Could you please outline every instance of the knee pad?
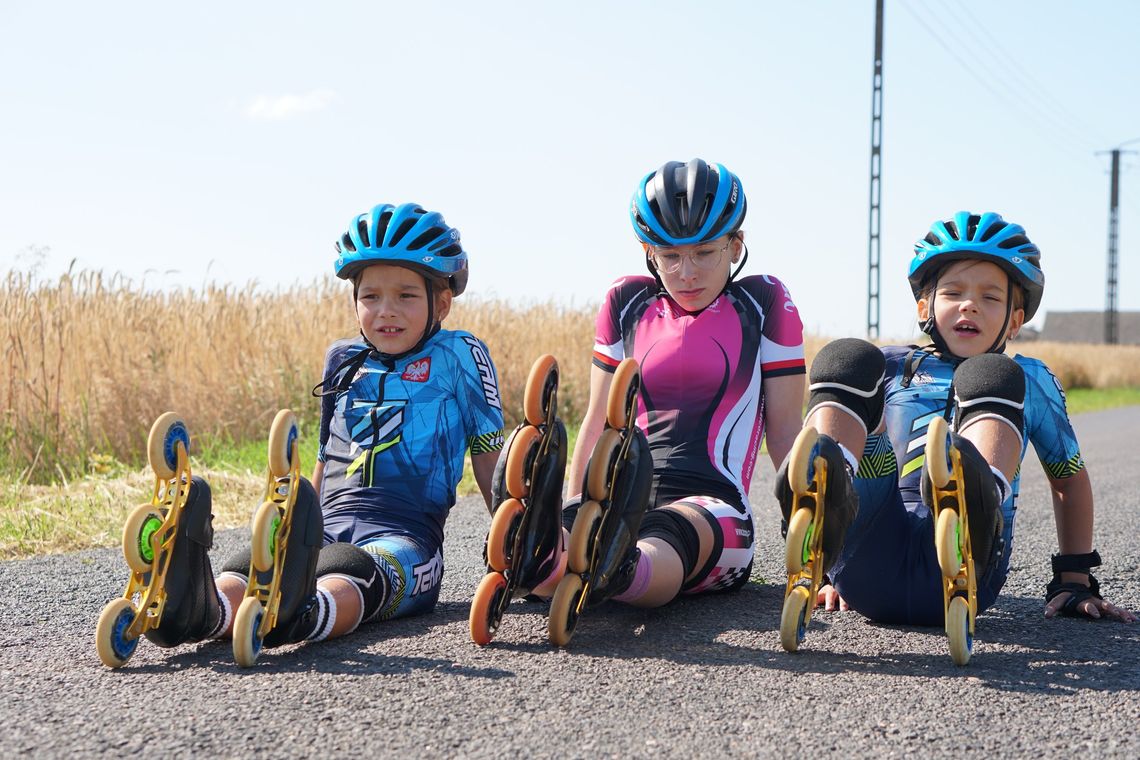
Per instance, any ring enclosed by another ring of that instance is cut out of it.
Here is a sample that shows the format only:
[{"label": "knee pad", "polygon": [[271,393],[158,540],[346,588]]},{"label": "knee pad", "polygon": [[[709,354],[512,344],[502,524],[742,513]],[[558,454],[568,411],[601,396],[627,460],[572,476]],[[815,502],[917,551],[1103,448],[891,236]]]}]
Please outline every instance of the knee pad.
[{"label": "knee pad", "polygon": [[885,368],[885,359],[881,351],[872,344],[860,339],[846,338],[833,341],[822,348],[812,362],[809,381],[808,416],[816,407],[827,406],[839,409],[857,420],[868,433],[874,431],[881,421],[884,408],[883,380]]},{"label": "knee pad", "polygon": [[318,579],[329,576],[338,577],[348,581],[355,585],[361,593],[363,604],[361,622],[367,622],[380,610],[388,596],[388,583],[386,577],[380,572],[372,554],[360,547],[347,543],[333,543],[322,548],[317,562],[316,575]]},{"label": "knee pad", "polygon": [[1024,419],[1025,377],[1022,368],[1009,357],[999,354],[984,354],[964,360],[954,372],[953,382],[955,395],[956,428],[959,432],[980,419],[996,419],[1009,425],[1022,440]]}]

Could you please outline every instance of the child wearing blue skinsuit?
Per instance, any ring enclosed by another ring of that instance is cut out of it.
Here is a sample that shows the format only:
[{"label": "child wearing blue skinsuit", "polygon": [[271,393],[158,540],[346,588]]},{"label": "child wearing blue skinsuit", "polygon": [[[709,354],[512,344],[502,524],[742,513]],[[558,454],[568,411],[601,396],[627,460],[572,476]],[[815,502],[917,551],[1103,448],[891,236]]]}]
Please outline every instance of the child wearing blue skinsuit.
[{"label": "child wearing blue skinsuit", "polygon": [[[1038,250],[1019,225],[1008,223],[995,213],[961,213],[935,224],[917,244],[908,277],[916,300],[920,327],[931,336],[933,345],[878,348],[862,340],[846,339],[825,345],[812,364],[806,428],[820,433],[815,452],[829,461],[823,544],[824,566],[830,580],[813,603],[854,609],[879,622],[941,626],[945,610],[940,589],[943,576],[935,551],[930,476],[925,456],[929,423],[939,416],[951,423],[953,444],[962,454],[969,531],[977,581],[977,611],[993,604],[1009,572],[1020,464],[1032,441],[1053,492],[1059,549],[1052,559],[1053,578],[1046,588],[1044,614],[1134,621],[1136,616],[1104,599],[1092,569],[1102,563],[1093,546],[1093,505],[1091,484],[1066,409],[1063,388],[1045,364],[1033,358],[1004,356],[1005,344],[1038,309],[1045,284]],[[776,488],[786,520],[793,508],[786,461]]]},{"label": "child wearing blue skinsuit", "polygon": [[[458,234],[440,215],[414,204],[380,205],[354,218],[337,243],[336,275],[351,281],[360,337],[334,343],[327,352],[324,380],[313,391],[322,398],[319,454],[312,481],[300,479],[284,561],[278,622],[264,638],[264,646],[336,637],[350,632],[363,622],[430,612],[437,602],[443,570],[443,530],[469,450],[476,481],[489,505],[492,472],[503,444],[503,424],[496,373],[485,344],[467,332],[440,329],[454,298],[465,290],[469,265]],[[161,624],[147,636],[163,647],[231,634],[235,612],[245,593],[250,565],[249,549],[232,556],[215,580],[207,553],[212,541],[210,490],[205,480],[194,478],[179,527],[166,580],[167,606]]]}]

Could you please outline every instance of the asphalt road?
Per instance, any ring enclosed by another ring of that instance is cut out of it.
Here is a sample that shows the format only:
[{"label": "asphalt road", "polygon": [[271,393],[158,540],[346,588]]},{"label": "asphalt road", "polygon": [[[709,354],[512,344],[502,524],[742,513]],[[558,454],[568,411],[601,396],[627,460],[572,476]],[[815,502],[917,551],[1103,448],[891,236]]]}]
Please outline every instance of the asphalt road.
[{"label": "asphalt road", "polygon": [[[493,646],[478,649],[467,638],[468,601],[483,572],[479,559],[487,518],[482,503],[468,499],[456,506],[448,525],[447,565],[440,606],[431,616],[373,625],[339,641],[267,651],[251,671],[234,666],[228,641],[161,650],[144,640],[125,669],[110,671],[96,657],[92,634],[99,611],[125,584],[127,566],[117,550],[100,550],[0,564],[0,745],[8,754],[41,756],[133,754],[239,756],[341,755],[490,757],[519,753],[527,757],[662,756],[966,755],[1055,756],[1065,753],[1135,757],[1140,749],[1140,624],[1043,619],[1041,597],[1056,539],[1044,480],[1031,455],[1022,491],[1011,576],[997,605],[980,617],[974,658],[965,669],[952,665],[941,630],[872,625],[855,613],[818,613],[800,654],[786,654],[778,643],[782,550],[769,466],[762,462],[753,490],[760,539],[753,583],[734,595],[686,599],[649,613],[612,603],[585,616],[568,651],[546,644],[544,605],[515,601]],[[1140,427],[1139,407],[1084,415],[1075,420],[1098,497],[1096,543],[1106,562],[1099,575],[1108,598],[1133,610],[1140,609],[1140,509],[1132,475],[1140,471],[1140,454],[1126,434]],[[215,565],[241,545],[244,531],[226,531],[215,540]]]}]

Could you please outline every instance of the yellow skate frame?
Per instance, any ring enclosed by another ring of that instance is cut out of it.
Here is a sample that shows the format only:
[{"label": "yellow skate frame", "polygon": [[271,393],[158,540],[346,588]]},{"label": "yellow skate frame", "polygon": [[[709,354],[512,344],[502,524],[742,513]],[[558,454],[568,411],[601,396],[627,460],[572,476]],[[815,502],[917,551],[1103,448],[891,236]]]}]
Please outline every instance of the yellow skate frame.
[{"label": "yellow skate frame", "polygon": [[149,572],[149,580],[144,579],[147,573],[132,572],[123,596],[135,606],[136,614],[131,624],[124,632],[124,638],[135,639],[154,628],[160,623],[166,600],[165,582],[176,534],[176,527],[188,494],[191,475],[187,450],[180,439],[176,444],[177,463],[173,477],[166,479],[156,476],[150,505],[155,507],[165,515],[161,527],[150,536],[150,546],[154,557]]},{"label": "yellow skate frame", "polygon": [[[959,566],[957,574],[952,578],[943,573],[942,582],[945,614],[949,617],[951,600],[965,591],[968,609],[968,628],[970,639],[974,638],[977,603],[976,579],[967,519],[968,507],[964,492],[964,476],[960,452],[954,446],[948,446],[945,453],[950,462],[930,456],[929,441],[936,437],[944,442],[948,435],[948,425],[941,417],[933,419],[928,429],[928,441],[926,454],[932,492],[932,510],[937,539],[939,514],[945,509],[953,509],[957,514],[956,532]],[[948,478],[942,487],[937,484],[934,470],[937,466],[939,479]],[[968,651],[963,658],[969,660]],[[941,472],[942,467],[947,467],[946,472]]]},{"label": "yellow skate frame", "polygon": [[244,598],[256,597],[264,610],[256,635],[260,641],[276,626],[281,596],[280,584],[292,525],[293,510],[297,497],[297,485],[300,479],[300,463],[297,448],[298,444],[295,439],[291,444],[289,456],[290,468],[287,476],[280,478],[273,477],[272,468],[267,468],[265,494],[262,502],[271,502],[277,506],[281,518],[274,539],[278,548],[275,553],[271,581],[266,585],[258,580],[258,572],[251,562],[248,581]]},{"label": "yellow skate frame", "polygon": [[[781,625],[781,642],[785,650],[791,652],[797,651],[801,633],[807,629],[823,577],[822,546],[827,486],[828,463],[824,457],[817,455],[810,461],[815,476],[808,480],[806,471],[799,473],[795,449],[801,446],[813,447],[819,436],[810,428],[804,428],[793,446],[792,462],[789,472],[795,507],[789,522],[786,556],[790,555],[793,546],[797,546],[799,566],[798,571],[789,567]],[[797,586],[807,588],[808,596],[802,612],[802,627],[799,621],[801,613],[792,595]],[[805,510],[810,510],[810,520],[803,526]]]}]

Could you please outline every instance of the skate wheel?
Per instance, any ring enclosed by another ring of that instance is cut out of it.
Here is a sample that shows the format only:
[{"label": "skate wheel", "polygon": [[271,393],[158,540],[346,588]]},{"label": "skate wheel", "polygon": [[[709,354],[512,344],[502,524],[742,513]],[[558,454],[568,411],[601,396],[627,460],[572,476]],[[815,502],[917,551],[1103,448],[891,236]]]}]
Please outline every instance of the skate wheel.
[{"label": "skate wheel", "polygon": [[478,586],[470,608],[469,621],[470,634],[473,642],[480,646],[485,646],[491,642],[497,630],[501,617],[499,609],[507,584],[503,575],[497,571],[486,575]]},{"label": "skate wheel", "polygon": [[258,633],[264,613],[262,605],[256,597],[249,596],[244,599],[239,607],[234,620],[232,635],[232,644],[235,661],[239,666],[247,668],[254,666],[262,647],[262,640]]},{"label": "skate wheel", "polygon": [[618,366],[612,379],[607,399],[607,412],[606,419],[610,427],[618,429],[624,429],[630,425],[637,411],[638,399],[641,384],[639,364],[633,359],[624,359]]},{"label": "skate wheel", "polygon": [[572,573],[567,573],[561,580],[552,599],[548,622],[548,637],[552,644],[561,647],[568,645],[573,635],[579,615],[578,608],[583,593],[584,583],[580,576]]},{"label": "skate wheel", "polygon": [[926,468],[932,483],[937,489],[944,489],[950,481],[952,476],[948,447],[949,437],[948,427],[946,421],[940,417],[936,417],[929,424],[927,434],[927,440],[924,453]]},{"label": "skate wheel", "polygon": [[132,655],[138,644],[139,638],[127,638],[126,632],[133,622],[137,614],[131,602],[123,598],[118,598],[107,604],[100,615],[96,628],[96,647],[99,658],[107,667],[118,668],[125,664]]},{"label": "skate wheel", "polygon": [[524,416],[530,425],[537,426],[546,423],[549,411],[557,404],[557,390],[559,379],[559,372],[556,359],[552,355],[546,354],[537,359],[530,370],[524,389]]},{"label": "skate wheel", "polygon": [[973,637],[970,632],[969,607],[967,599],[961,596],[955,596],[951,600],[946,613],[945,624],[951,658],[956,665],[962,666],[967,665],[972,655]]},{"label": "skate wheel", "polygon": [[959,538],[959,515],[954,509],[944,508],[939,511],[935,526],[936,554],[941,571],[944,577],[950,579],[956,578],[961,569],[962,561]]},{"label": "skate wheel", "polygon": [[274,478],[285,478],[291,473],[293,460],[296,455],[296,443],[298,436],[296,418],[290,409],[281,409],[277,413],[272,423],[268,443],[268,461],[271,474]]},{"label": "skate wheel", "polygon": [[567,564],[571,573],[583,573],[589,570],[591,554],[591,546],[601,525],[602,517],[602,506],[596,501],[590,500],[582,504],[578,511],[571,532],[567,552]]},{"label": "skate wheel", "polygon": [[491,523],[486,545],[488,565],[493,569],[501,572],[510,568],[512,557],[513,541],[525,510],[523,505],[518,499],[510,498],[505,501],[497,508]]},{"label": "skate wheel", "polygon": [[599,501],[607,500],[609,496],[610,472],[621,443],[621,433],[618,429],[607,428],[601,434],[588,463],[587,478],[587,493],[589,498]]},{"label": "skate wheel", "polygon": [[150,571],[155,557],[155,550],[151,538],[161,529],[164,519],[157,508],[149,504],[138,506],[132,511],[124,525],[122,537],[123,552],[128,565],[133,572],[142,573]]},{"label": "skate wheel", "polygon": [[814,510],[810,508],[798,508],[793,514],[787,531],[785,551],[786,569],[790,576],[798,575],[811,558],[810,550],[813,531]]},{"label": "skate wheel", "polygon": [[174,477],[179,468],[179,444],[181,444],[183,460],[188,456],[189,434],[185,424],[175,412],[165,412],[153,424],[148,436],[148,462],[157,477],[163,480],[168,480]]},{"label": "skate wheel", "polygon": [[266,572],[273,569],[279,528],[281,521],[280,509],[273,501],[266,501],[258,508],[253,519],[251,529],[251,563],[255,572]]},{"label": "skate wheel", "polygon": [[529,483],[530,467],[533,463],[534,459],[532,455],[541,438],[541,433],[538,428],[528,425],[517,430],[513,436],[510,448],[507,454],[507,461],[505,471],[505,482],[508,493],[513,497],[520,499],[529,495]]},{"label": "skate wheel", "polygon": [[788,484],[797,498],[808,491],[813,477],[815,450],[819,435],[814,427],[805,427],[800,431],[795,440],[789,455]]},{"label": "skate wheel", "polygon": [[795,586],[785,600],[782,611],[781,617],[780,638],[782,647],[788,652],[796,652],[806,633],[806,617],[810,600],[810,594],[809,589],[803,586]]}]

